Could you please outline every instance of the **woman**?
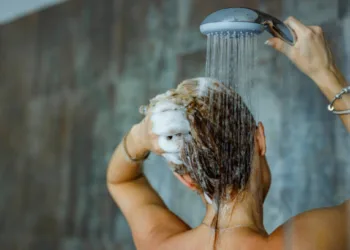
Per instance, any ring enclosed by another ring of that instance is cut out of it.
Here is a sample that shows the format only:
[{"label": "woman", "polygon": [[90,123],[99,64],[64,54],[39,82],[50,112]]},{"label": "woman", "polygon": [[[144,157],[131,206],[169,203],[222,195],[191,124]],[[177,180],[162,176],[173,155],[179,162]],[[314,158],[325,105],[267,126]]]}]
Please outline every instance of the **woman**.
[{"label": "woman", "polygon": [[[213,110],[207,107],[209,103],[197,92],[193,94],[193,89],[213,89],[213,94],[224,95],[227,103],[241,101],[236,94],[217,83],[197,79],[183,82],[176,90],[157,97],[151,106],[147,116],[141,123],[134,125],[123,141],[117,148],[110,162],[107,177],[109,191],[125,216],[131,228],[135,244],[138,249],[213,249],[212,238],[220,240],[215,242],[218,249],[328,249],[348,249],[350,245],[347,238],[350,221],[350,200],[336,207],[314,210],[298,215],[276,229],[272,234],[268,235],[263,224],[263,203],[270,187],[270,172],[265,156],[266,149],[264,129],[260,122],[256,127],[254,119],[243,104],[235,114],[246,122],[244,140],[237,144],[230,144],[232,135],[223,135],[216,126],[201,126],[227,120],[220,108],[220,104],[216,103]],[[268,39],[267,44],[288,56],[298,68],[310,77],[330,101],[346,86],[345,80],[334,64],[320,28],[313,26],[307,27],[291,16],[285,23],[295,32],[297,43],[293,47],[276,38]],[[142,174],[141,164],[150,151],[165,156],[172,164],[175,175],[186,186],[200,194],[207,209],[202,225],[192,229],[168,209]],[[216,185],[217,176],[214,162],[219,166],[222,158],[229,161],[232,154],[243,148],[250,157],[238,160],[239,164],[234,163],[228,165],[240,167],[225,172],[235,174],[221,181],[225,186],[218,189]],[[345,96],[334,104],[337,110],[350,109],[350,97]],[[341,118],[346,128],[350,132],[350,115],[342,115]],[[187,137],[194,138],[191,143],[182,143]],[[193,103],[197,104],[194,112],[190,111]],[[186,107],[187,118],[182,109],[176,107]],[[164,99],[166,105],[156,105]],[[218,197],[214,190],[221,190]],[[230,146],[230,150],[222,150],[226,146]],[[234,121],[230,121],[229,126],[234,126]],[[176,143],[169,144],[167,139]],[[228,151],[231,155],[224,155]],[[293,226],[283,227],[289,224]]]}]

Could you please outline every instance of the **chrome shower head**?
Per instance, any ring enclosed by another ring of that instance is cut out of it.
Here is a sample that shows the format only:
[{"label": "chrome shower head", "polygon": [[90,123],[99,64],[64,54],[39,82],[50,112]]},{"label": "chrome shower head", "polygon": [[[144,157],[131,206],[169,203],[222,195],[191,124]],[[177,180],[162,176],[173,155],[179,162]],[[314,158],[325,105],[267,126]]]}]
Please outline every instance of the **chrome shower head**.
[{"label": "chrome shower head", "polygon": [[227,32],[231,33],[236,32],[250,32],[254,33],[259,34],[266,30],[274,36],[280,38],[290,44],[293,45],[295,41],[293,33],[284,23],[277,19],[269,15],[259,11],[247,8],[229,8],[220,10],[211,14],[204,20],[200,26],[200,30],[203,34],[207,35],[218,32]]}]

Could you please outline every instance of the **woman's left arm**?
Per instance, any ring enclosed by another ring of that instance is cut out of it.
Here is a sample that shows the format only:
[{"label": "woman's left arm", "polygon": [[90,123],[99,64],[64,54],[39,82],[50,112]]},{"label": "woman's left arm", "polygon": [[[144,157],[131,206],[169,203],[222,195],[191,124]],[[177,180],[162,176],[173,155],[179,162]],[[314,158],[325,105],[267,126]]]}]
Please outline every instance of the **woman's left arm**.
[{"label": "woman's left arm", "polygon": [[126,218],[131,229],[135,243],[138,249],[155,249],[165,242],[165,240],[175,235],[188,230],[190,228],[185,223],[168,209],[160,197],[151,186],[142,171],[142,163],[134,162],[128,158],[128,154],[133,158],[139,158],[143,156],[151,150],[156,153],[160,153],[160,149],[157,145],[156,135],[151,133],[149,127],[150,122],[147,116],[140,124],[134,125],[126,137],[126,143],[121,142],[115,151],[110,161],[107,173],[107,182],[108,190]]}]

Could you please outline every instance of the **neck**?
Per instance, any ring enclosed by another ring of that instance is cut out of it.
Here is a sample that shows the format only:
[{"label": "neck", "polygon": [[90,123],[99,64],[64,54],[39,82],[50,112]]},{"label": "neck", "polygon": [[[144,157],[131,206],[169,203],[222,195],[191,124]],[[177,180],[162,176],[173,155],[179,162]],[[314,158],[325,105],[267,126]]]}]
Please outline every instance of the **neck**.
[{"label": "neck", "polygon": [[[253,230],[262,234],[267,234],[263,224],[263,203],[262,199],[253,196],[251,193],[247,192],[243,200],[235,202],[234,201],[226,203],[220,205],[217,228],[220,229],[225,229],[241,227],[244,228],[249,228]],[[211,226],[213,220],[216,214],[216,211],[213,205],[207,203],[207,209],[206,214],[203,220],[203,224]]]}]

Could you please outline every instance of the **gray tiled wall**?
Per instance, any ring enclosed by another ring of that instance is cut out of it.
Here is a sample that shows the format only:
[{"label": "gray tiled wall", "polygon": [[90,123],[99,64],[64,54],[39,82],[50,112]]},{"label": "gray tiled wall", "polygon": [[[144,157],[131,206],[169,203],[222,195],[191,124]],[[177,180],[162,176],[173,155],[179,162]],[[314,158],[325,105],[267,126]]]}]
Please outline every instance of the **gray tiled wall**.
[{"label": "gray tiled wall", "polygon": [[[137,111],[139,106],[155,95],[175,86],[181,79],[204,75],[206,41],[197,28],[207,14],[224,7],[245,6],[261,9],[280,18],[294,15],[306,23],[323,26],[333,48],[338,62],[349,79],[350,52],[348,44],[350,25],[349,2],[320,0],[271,0],[267,1],[203,0],[72,0],[0,27],[0,215],[0,249],[25,249],[35,250],[112,249],[125,250],[134,248],[129,230],[125,220],[107,194],[105,179],[106,166],[114,148],[131,125],[141,119]],[[258,67],[253,73],[256,83],[254,90],[259,100],[259,119],[265,124],[268,147],[268,159],[272,168],[273,184],[265,206],[265,223],[269,232],[293,215],[312,208],[337,204],[350,196],[350,138],[337,118],[326,111],[327,102],[315,85],[284,58],[262,44],[268,35],[259,38]],[[146,172],[151,182],[172,210],[193,226],[200,223],[204,210],[197,196],[181,186],[170,173],[162,159],[152,156],[146,165]]]}]

